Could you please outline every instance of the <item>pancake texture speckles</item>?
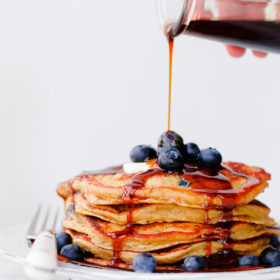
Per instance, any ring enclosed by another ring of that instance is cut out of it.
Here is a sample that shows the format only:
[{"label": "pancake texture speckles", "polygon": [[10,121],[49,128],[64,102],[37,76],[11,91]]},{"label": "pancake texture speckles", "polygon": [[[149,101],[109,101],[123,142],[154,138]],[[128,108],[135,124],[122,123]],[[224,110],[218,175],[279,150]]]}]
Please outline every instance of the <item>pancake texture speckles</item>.
[{"label": "pancake texture speckles", "polygon": [[60,185],[57,190],[58,194],[65,198],[69,196],[74,192],[79,192],[83,194],[90,204],[99,205],[115,205],[127,203],[132,204],[139,204],[143,203],[156,204],[174,204],[198,208],[204,208],[205,206],[213,208],[222,208],[226,207],[231,208],[240,205],[248,204],[261,192],[268,186],[267,182],[270,178],[270,175],[260,168],[254,167],[239,163],[227,162],[219,172],[219,173],[229,184],[220,183],[215,176],[209,176],[202,180],[196,173],[183,175],[190,185],[186,187],[180,184],[182,175],[175,173],[167,173],[159,169],[150,176],[143,182],[143,186],[133,189],[133,195],[128,196],[126,187],[139,175],[124,174],[122,170],[115,174],[87,175],[78,176]]},{"label": "pancake texture speckles", "polygon": [[210,258],[234,256],[228,261],[238,263],[238,257],[245,255],[251,255],[260,256],[264,249],[271,247],[270,236],[279,234],[280,230],[275,227],[275,221],[269,216],[270,212],[269,208],[254,198],[268,186],[269,174],[261,168],[249,166],[241,163],[225,162],[219,170],[206,168],[192,164],[186,164],[181,172],[166,172],[160,169],[156,160],[150,160],[147,164],[151,167],[146,171],[133,174],[126,174],[121,166],[95,172],[86,172],[59,185],[56,192],[65,200],[65,216],[62,222],[63,229],[72,236],[73,243],[95,255],[86,260],[90,263],[127,269],[131,269],[131,262],[136,255],[142,252],[153,254],[158,266],[158,270],[178,269],[178,265],[186,258],[190,256],[197,256]]}]

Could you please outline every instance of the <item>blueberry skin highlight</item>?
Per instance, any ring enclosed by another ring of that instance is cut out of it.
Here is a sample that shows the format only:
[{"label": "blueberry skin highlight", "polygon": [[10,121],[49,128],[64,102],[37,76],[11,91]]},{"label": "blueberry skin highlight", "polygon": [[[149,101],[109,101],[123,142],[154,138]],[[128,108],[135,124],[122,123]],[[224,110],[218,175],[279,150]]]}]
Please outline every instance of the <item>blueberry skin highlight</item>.
[{"label": "blueberry skin highlight", "polygon": [[158,156],[158,163],[160,168],[166,171],[179,171],[183,169],[184,165],[184,160],[182,155],[178,149],[174,147],[165,147],[163,148],[162,148]]},{"label": "blueberry skin highlight", "polygon": [[156,267],[156,263],[155,259],[151,254],[147,253],[141,253],[137,255],[136,256],[133,260],[132,265],[134,271],[140,273],[151,273],[155,271]]},{"label": "blueberry skin highlight", "polygon": [[131,150],[130,154],[130,158],[132,162],[144,162],[150,159],[156,158],[157,157],[157,153],[155,149],[148,145],[137,145]]},{"label": "blueberry skin highlight", "polygon": [[254,255],[246,255],[244,256],[239,259],[239,266],[257,266],[259,265],[259,261],[257,257]]},{"label": "blueberry skin highlight", "polygon": [[200,150],[198,146],[194,143],[186,143],[188,144],[184,145],[184,158],[186,163],[195,163],[199,160]]},{"label": "blueberry skin highlight", "polygon": [[260,259],[263,264],[268,265],[271,267],[275,267],[280,266],[280,251],[276,250],[277,249],[267,248],[269,249],[265,249],[262,254]]},{"label": "blueberry skin highlight", "polygon": [[183,138],[180,135],[173,131],[169,130],[165,132],[161,134],[161,135],[158,142],[158,151],[160,152],[162,148],[167,147],[176,147],[181,152],[183,152],[184,148]]},{"label": "blueberry skin highlight", "polygon": [[195,271],[201,269],[203,269],[205,265],[204,261],[201,257],[197,256],[192,256],[185,259],[183,264],[182,267],[184,271]]},{"label": "blueberry skin highlight", "polygon": [[61,250],[65,245],[67,245],[72,243],[72,239],[70,235],[64,232],[61,232],[56,234],[56,239],[57,251],[59,255]]},{"label": "blueberry skin highlight", "polygon": [[84,256],[83,252],[81,248],[74,244],[67,244],[69,245],[65,245],[61,250],[60,254],[63,256],[73,260],[84,260]]},{"label": "blueberry skin highlight", "polygon": [[199,162],[200,164],[210,168],[219,168],[221,165],[222,161],[222,157],[219,151],[213,148],[209,148],[207,149],[201,150],[199,157]]}]

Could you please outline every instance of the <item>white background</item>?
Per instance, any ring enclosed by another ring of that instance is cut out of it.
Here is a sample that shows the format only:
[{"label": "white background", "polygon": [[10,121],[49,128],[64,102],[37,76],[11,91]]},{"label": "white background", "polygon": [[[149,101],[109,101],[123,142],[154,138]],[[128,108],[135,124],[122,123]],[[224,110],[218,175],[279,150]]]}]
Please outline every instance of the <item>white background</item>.
[{"label": "white background", "polygon": [[[156,144],[158,137],[167,127],[168,53],[167,43],[157,23],[154,1],[150,0],[8,0],[0,0],[0,157],[0,228],[27,221],[39,202],[62,204],[62,200],[57,199],[55,191],[57,183],[69,178],[83,170],[94,169],[126,161],[131,148],[137,144]],[[172,128],[184,136],[186,142],[193,141],[204,147],[216,147],[222,152],[224,160],[240,161],[264,167],[272,174],[271,186],[260,198],[272,208],[274,217],[280,218],[280,175],[279,168],[280,155],[279,136],[280,108],[279,76],[280,56],[272,55],[265,59],[257,59],[248,51],[243,59],[230,58],[220,43],[183,36],[175,42]]]}]

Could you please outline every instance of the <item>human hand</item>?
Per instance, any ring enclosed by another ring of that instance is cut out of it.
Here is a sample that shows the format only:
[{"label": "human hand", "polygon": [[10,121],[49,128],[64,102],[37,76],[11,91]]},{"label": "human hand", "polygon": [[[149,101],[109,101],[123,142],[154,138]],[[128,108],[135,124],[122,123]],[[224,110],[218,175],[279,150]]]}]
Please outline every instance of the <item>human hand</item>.
[{"label": "human hand", "polygon": [[[226,48],[229,55],[236,58],[242,57],[245,54],[246,50],[245,48],[237,46],[230,45],[226,45]],[[252,50],[252,52],[255,56],[259,58],[263,58],[267,56],[267,53],[254,50]]]}]

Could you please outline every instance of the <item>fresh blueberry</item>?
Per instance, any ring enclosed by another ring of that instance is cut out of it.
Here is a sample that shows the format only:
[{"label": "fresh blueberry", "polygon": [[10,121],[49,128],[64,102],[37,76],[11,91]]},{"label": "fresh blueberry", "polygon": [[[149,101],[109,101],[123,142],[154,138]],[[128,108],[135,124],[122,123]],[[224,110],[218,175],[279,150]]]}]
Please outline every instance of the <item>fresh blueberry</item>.
[{"label": "fresh blueberry", "polygon": [[205,265],[204,262],[204,261],[201,257],[197,256],[192,256],[185,259],[183,264],[182,267],[184,271],[194,271],[196,270],[203,269]]},{"label": "fresh blueberry", "polygon": [[182,178],[180,178],[180,180],[178,184],[181,186],[184,186],[189,187],[190,186],[190,182],[189,182],[186,180]]},{"label": "fresh blueberry", "polygon": [[132,263],[133,269],[135,272],[146,273],[151,273],[155,271],[156,267],[156,263],[155,259],[151,254],[147,253],[140,253],[134,258]]},{"label": "fresh blueberry", "polygon": [[183,139],[180,135],[173,131],[168,130],[162,134],[161,135],[158,142],[158,147],[159,153],[163,147],[176,147],[181,152],[183,152],[184,148]]},{"label": "fresh blueberry", "polygon": [[280,243],[280,236],[276,235],[278,236],[274,235],[272,235],[270,238],[270,244],[275,247],[276,245]]},{"label": "fresh blueberry", "polygon": [[275,249],[269,248],[264,250],[261,256],[261,261],[262,263],[270,266],[271,267],[275,267],[280,266],[280,251],[279,251]]},{"label": "fresh blueberry", "polygon": [[158,161],[159,167],[166,171],[181,171],[184,165],[184,160],[182,155],[178,149],[174,147],[165,147],[161,149],[161,150],[158,157]]},{"label": "fresh blueberry", "polygon": [[61,232],[56,234],[56,239],[57,251],[59,254],[61,250],[64,246],[72,243],[72,239],[70,235],[64,232]]},{"label": "fresh blueberry", "polygon": [[219,151],[213,148],[209,148],[207,149],[201,150],[199,157],[199,162],[203,165],[207,167],[214,168],[219,168],[222,162],[222,157]]},{"label": "fresh blueberry", "polygon": [[192,163],[194,163],[198,161],[200,153],[200,150],[198,146],[194,143],[188,143],[184,146],[185,148],[184,154],[185,160],[185,162]]},{"label": "fresh blueberry", "polygon": [[254,255],[244,255],[246,256],[242,256],[239,260],[239,265],[242,266],[257,266],[259,265],[259,261],[257,257]]},{"label": "fresh blueberry", "polygon": [[65,245],[61,250],[61,255],[70,259],[77,260],[82,260],[84,259],[84,255],[82,249],[76,245],[74,244],[67,244],[69,245]]},{"label": "fresh blueberry", "polygon": [[130,158],[132,162],[143,162],[157,157],[157,153],[155,149],[148,145],[137,145],[131,150],[130,154]]},{"label": "fresh blueberry", "polygon": [[276,243],[278,244],[273,245],[273,248],[279,251],[280,251],[280,243]]}]

